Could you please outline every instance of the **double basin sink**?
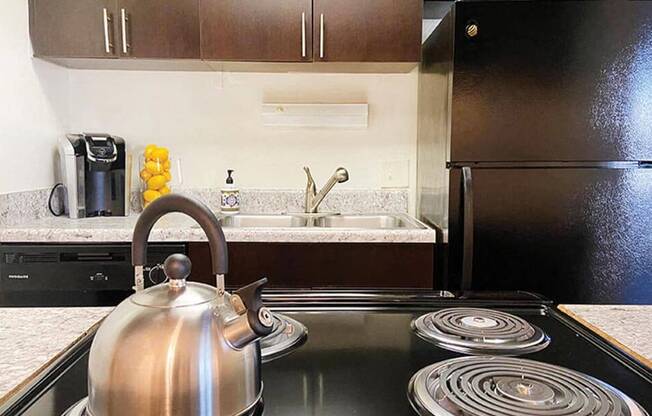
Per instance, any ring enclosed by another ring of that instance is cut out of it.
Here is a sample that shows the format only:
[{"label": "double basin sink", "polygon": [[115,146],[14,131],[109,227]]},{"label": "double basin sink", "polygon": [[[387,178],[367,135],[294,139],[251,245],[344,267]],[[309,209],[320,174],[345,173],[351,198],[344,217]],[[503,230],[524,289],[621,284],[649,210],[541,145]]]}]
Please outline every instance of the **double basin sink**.
[{"label": "double basin sink", "polygon": [[423,229],[428,228],[415,219],[405,214],[385,214],[373,215],[357,214],[353,215],[303,214],[263,214],[259,215],[243,214],[235,215],[221,215],[219,218],[222,226],[226,228],[297,228],[306,227],[346,229]]}]

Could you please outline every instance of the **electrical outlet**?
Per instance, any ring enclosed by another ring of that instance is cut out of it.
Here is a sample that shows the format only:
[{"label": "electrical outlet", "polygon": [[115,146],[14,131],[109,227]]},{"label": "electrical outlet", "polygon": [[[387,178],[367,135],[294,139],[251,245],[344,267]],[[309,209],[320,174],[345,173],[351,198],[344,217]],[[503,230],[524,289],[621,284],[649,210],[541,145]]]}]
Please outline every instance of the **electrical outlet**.
[{"label": "electrical outlet", "polygon": [[384,188],[407,188],[409,185],[409,160],[395,160],[393,161],[383,161],[381,170],[382,172],[382,177],[381,186]]}]

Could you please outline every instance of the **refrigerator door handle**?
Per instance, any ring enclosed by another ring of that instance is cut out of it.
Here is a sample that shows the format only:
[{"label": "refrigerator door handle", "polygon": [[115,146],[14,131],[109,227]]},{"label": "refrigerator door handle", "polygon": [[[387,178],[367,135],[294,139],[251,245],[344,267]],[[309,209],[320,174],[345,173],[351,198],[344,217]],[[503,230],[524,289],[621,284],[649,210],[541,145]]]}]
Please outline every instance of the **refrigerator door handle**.
[{"label": "refrigerator door handle", "polygon": [[463,208],[463,241],[462,264],[462,273],[461,290],[470,290],[472,285],[472,279],[474,248],[474,233],[473,200],[473,187],[471,167],[465,165],[462,169],[462,186]]}]

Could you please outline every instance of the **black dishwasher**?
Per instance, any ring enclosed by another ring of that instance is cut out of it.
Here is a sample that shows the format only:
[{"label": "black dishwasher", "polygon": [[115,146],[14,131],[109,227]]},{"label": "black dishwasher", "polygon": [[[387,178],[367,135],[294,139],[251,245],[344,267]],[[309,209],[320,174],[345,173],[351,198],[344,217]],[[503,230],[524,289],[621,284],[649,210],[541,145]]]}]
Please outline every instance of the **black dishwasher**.
[{"label": "black dishwasher", "polygon": [[[131,294],[134,281],[134,274],[131,262],[131,244],[1,244],[0,249],[0,306],[108,306],[115,305]],[[158,268],[152,269],[156,265],[162,263],[168,255],[175,253],[187,253],[186,244],[172,244],[162,243],[148,245],[148,264],[145,269],[146,285],[160,282],[163,277]]]}]

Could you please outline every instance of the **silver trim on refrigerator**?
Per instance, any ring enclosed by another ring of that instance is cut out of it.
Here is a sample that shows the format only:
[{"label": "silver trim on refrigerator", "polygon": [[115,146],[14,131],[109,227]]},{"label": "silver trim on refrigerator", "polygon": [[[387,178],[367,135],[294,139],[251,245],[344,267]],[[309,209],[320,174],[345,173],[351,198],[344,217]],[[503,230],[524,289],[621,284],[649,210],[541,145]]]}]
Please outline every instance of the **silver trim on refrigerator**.
[{"label": "silver trim on refrigerator", "polygon": [[121,19],[122,41],[122,50],[123,54],[128,54],[130,45],[129,44],[127,38],[127,24],[129,19],[128,16],[126,9],[122,8],[121,11]]},{"label": "silver trim on refrigerator", "polygon": [[324,58],[324,13],[320,14],[320,59]]},{"label": "silver trim on refrigerator", "polygon": [[470,290],[472,285],[474,248],[473,244],[474,240],[473,195],[472,178],[471,167],[465,165],[462,169],[462,185],[463,207],[463,228],[462,233],[463,237],[462,266],[462,271],[461,290]]},{"label": "silver trim on refrigerator", "polygon": [[301,55],[304,59],[306,56],[306,29],[305,12],[302,12],[302,20],[301,25],[302,23],[301,44]]},{"label": "silver trim on refrigerator", "polygon": [[107,8],[103,8],[103,25],[104,41],[105,51],[107,54],[111,54],[111,50],[113,47],[112,43],[110,42],[109,31],[109,23],[111,22],[111,18],[108,12]]}]

